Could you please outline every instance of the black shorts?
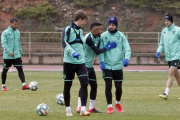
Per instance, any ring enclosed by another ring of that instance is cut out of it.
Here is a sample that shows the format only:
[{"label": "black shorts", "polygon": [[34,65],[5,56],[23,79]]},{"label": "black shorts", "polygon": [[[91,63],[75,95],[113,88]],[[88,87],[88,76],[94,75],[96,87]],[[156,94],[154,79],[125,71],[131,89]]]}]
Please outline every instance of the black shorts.
[{"label": "black shorts", "polygon": [[3,68],[5,69],[9,69],[12,65],[13,63],[14,67],[20,66],[23,66],[23,63],[21,58],[16,58],[18,59],[3,59]]},{"label": "black shorts", "polygon": [[180,69],[180,60],[171,60],[173,61],[168,61],[169,68],[172,67],[176,67],[174,68]]},{"label": "black shorts", "polygon": [[75,64],[67,63],[63,63],[63,80],[66,81],[73,81],[75,76],[75,72],[76,73],[78,77],[84,76],[88,76],[87,68],[86,67],[84,63],[82,64]]},{"label": "black shorts", "polygon": [[123,71],[121,70],[113,70],[105,69],[103,72],[103,77],[104,79],[109,78],[114,80],[115,81],[123,81]]},{"label": "black shorts", "polygon": [[89,80],[94,81],[96,81],[96,75],[93,67],[91,68],[87,68],[88,72],[88,76]]}]

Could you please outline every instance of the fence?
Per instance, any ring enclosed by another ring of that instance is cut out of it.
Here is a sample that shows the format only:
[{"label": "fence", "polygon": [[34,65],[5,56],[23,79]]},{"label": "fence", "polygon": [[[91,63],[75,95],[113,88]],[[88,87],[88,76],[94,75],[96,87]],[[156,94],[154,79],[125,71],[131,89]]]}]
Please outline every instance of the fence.
[{"label": "fence", "polygon": [[[28,54],[28,59],[29,63],[32,63],[32,55],[36,55],[40,56],[44,55],[55,56],[60,56],[61,61],[62,63],[63,57],[63,49],[61,43],[62,32],[21,32],[21,43],[23,51],[23,56],[25,53],[27,57]],[[141,46],[142,44],[148,46],[149,46],[149,49],[152,47],[148,45],[154,44],[152,45],[158,45],[160,41],[160,32],[124,32],[129,42],[131,47],[132,53],[136,53],[138,51],[144,51],[145,54],[147,52],[145,49],[148,49],[148,47],[147,48],[140,50],[137,49],[141,49],[141,47],[137,47],[137,45]],[[0,50],[2,54],[2,52],[3,50],[1,46]],[[85,35],[88,32],[84,32]],[[152,50],[148,51],[149,52],[152,52]],[[132,46],[135,45],[135,47]]]}]

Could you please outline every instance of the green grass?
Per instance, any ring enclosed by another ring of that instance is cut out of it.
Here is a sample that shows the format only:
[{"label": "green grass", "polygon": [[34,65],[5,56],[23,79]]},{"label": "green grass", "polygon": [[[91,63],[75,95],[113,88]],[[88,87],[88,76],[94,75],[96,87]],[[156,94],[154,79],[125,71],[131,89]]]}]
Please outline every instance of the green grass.
[{"label": "green grass", "polygon": [[[57,94],[63,93],[63,87],[62,72],[25,72],[26,81],[28,85],[32,81],[37,81],[39,85],[39,90],[35,91],[26,90],[26,91],[21,90],[21,83],[18,77],[17,72],[9,72],[7,77],[7,81],[6,83],[8,92],[1,91],[0,96],[0,120],[45,120],[76,119],[80,119],[87,120],[85,119],[106,120],[114,120],[118,119],[123,120],[178,120],[180,117],[180,106],[179,104],[180,90],[176,82],[174,82],[167,100],[160,99],[158,95],[163,93],[165,89],[168,76],[168,72],[124,72],[123,91],[122,99],[121,104],[125,112],[123,113],[118,113],[114,106],[115,102],[115,95],[114,82],[112,91],[113,95],[113,100],[114,114],[107,114],[107,105],[105,97],[104,86],[104,81],[101,76],[102,76],[102,72],[97,72],[98,86],[98,92],[96,101],[95,105],[97,109],[102,111],[104,113],[96,114],[92,114],[89,116],[82,117],[75,113],[76,107],[77,107],[78,93],[80,86],[76,76],[76,78],[71,89],[71,108],[73,113],[73,117],[66,117],[65,106],[56,105],[55,98]],[[44,103],[49,106],[50,110],[47,116],[39,116],[36,112],[36,108],[39,103]],[[88,95],[87,110],[89,105],[89,97]]]}]

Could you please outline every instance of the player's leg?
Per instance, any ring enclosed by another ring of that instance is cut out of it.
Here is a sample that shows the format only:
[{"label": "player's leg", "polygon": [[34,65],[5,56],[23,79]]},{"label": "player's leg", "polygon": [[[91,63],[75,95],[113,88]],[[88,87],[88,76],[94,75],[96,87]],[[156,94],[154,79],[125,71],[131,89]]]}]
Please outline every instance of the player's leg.
[{"label": "player's leg", "polygon": [[70,90],[73,82],[72,82],[74,78],[75,74],[75,72],[74,72],[77,66],[77,65],[72,64],[68,63],[63,63],[63,76],[64,84],[64,88],[63,92],[64,98],[66,109],[66,116],[73,116],[71,111],[70,102]]},{"label": "player's leg", "polygon": [[82,65],[79,65],[78,69],[76,71],[78,77],[80,82],[81,88],[80,97],[81,95],[81,110],[80,115],[83,116],[89,116],[90,114],[90,113],[86,111],[86,107],[88,92],[87,87],[89,83],[88,74],[87,70],[85,66],[85,64],[80,64]]},{"label": "player's leg", "polygon": [[3,59],[3,70],[1,74],[2,84],[2,91],[7,91],[6,86],[6,85],[5,82],[6,84],[7,73],[13,62],[13,60],[9,59]]},{"label": "player's leg", "polygon": [[175,77],[177,82],[180,88],[180,76],[178,68],[175,72]]},{"label": "player's leg", "polygon": [[115,92],[116,100],[115,107],[117,108],[118,112],[124,112],[124,111],[121,106],[120,103],[121,98],[122,94],[122,87],[123,75],[123,71],[121,70],[113,70],[113,77],[116,90]]},{"label": "player's leg", "polygon": [[112,85],[112,78],[113,80],[112,75],[112,70],[105,69],[103,72],[103,76],[105,83],[105,93],[108,106],[108,112],[106,113],[111,114],[113,113],[112,98],[112,91],[111,93]]},{"label": "player's leg", "polygon": [[18,59],[14,59],[13,62],[14,68],[15,66],[18,72],[19,77],[22,83],[22,90],[25,90],[30,88],[28,87],[30,86],[26,85],[25,78],[22,66],[23,66],[22,59],[20,58],[16,58]]},{"label": "player's leg", "polygon": [[102,113],[102,112],[97,110],[95,107],[95,102],[97,94],[97,88],[98,84],[97,86],[96,75],[94,69],[95,68],[87,68],[88,72],[89,79],[89,83],[91,88],[90,93],[90,100],[88,112],[95,113]]},{"label": "player's leg", "polygon": [[78,101],[78,105],[76,111],[76,113],[80,113],[81,107],[81,95],[80,97],[81,93],[81,86],[79,90]]}]

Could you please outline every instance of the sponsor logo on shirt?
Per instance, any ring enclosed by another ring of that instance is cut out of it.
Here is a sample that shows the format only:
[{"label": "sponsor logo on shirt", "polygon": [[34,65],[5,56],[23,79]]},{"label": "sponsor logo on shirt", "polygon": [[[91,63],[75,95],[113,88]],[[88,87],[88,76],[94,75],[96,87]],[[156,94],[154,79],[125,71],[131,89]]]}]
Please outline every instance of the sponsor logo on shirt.
[{"label": "sponsor logo on shirt", "polygon": [[175,33],[175,31],[172,31],[173,36]]},{"label": "sponsor logo on shirt", "polygon": [[117,40],[120,40],[120,36],[116,36]]},{"label": "sponsor logo on shirt", "polygon": [[106,40],[109,38],[105,37],[105,41]]}]

